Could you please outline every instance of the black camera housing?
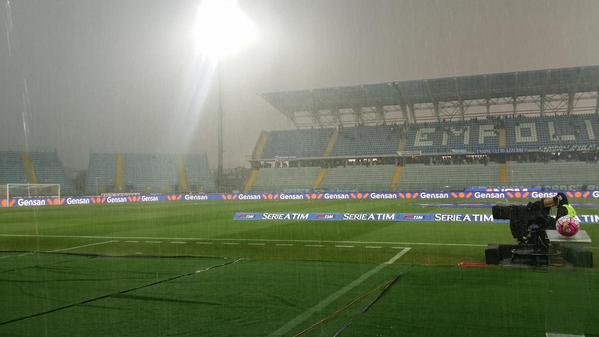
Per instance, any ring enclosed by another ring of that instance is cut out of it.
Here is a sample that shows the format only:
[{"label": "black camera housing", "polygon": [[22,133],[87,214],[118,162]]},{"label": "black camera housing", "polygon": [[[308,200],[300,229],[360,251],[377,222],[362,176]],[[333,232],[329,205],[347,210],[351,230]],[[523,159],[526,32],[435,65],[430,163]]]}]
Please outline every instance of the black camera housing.
[{"label": "black camera housing", "polygon": [[534,244],[535,248],[542,249],[548,246],[547,239],[544,230],[555,226],[555,220],[549,214],[549,209],[543,206],[542,200],[524,205],[496,205],[492,207],[492,212],[494,219],[510,220],[510,228],[512,236],[517,240],[519,244]]}]

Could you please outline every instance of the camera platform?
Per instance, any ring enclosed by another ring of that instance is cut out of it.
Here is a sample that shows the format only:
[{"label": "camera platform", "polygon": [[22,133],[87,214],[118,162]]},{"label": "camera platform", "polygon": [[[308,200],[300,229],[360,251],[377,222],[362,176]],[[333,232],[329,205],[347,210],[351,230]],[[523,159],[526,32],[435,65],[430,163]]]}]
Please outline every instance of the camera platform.
[{"label": "camera platform", "polygon": [[570,237],[566,237],[558,233],[557,230],[545,230],[547,237],[552,244],[562,244],[566,243],[571,244],[588,244],[593,242],[585,230],[581,230],[575,235]]},{"label": "camera platform", "polygon": [[553,264],[559,260],[564,260],[576,267],[584,267],[593,268],[593,263],[592,252],[586,246],[593,241],[583,229],[573,237],[564,237],[554,230],[546,230],[548,246],[544,248],[537,244],[489,244],[485,250],[485,259],[487,264],[502,265],[545,267]]},{"label": "camera platform", "polygon": [[593,268],[593,256],[592,251],[588,247],[592,241],[586,231],[581,230],[575,235],[571,237],[566,237],[561,235],[555,230],[546,230],[546,233],[551,246],[561,252],[561,257],[576,267],[584,267]]}]

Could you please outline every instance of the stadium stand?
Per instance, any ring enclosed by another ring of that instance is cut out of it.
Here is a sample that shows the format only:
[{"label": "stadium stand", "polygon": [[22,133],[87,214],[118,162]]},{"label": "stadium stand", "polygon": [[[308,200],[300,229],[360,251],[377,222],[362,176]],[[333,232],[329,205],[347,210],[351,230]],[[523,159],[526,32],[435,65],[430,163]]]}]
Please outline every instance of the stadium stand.
[{"label": "stadium stand", "polygon": [[579,186],[583,190],[585,185],[599,186],[599,163],[595,162],[565,161],[550,161],[543,163],[526,163],[508,162],[510,184],[516,186],[540,186],[544,187],[559,186]]},{"label": "stadium stand", "polygon": [[90,156],[88,169],[86,179],[85,189],[87,194],[92,195],[98,195],[102,193],[114,191],[116,166],[116,157],[114,154],[98,153],[91,153]]},{"label": "stadium stand", "polygon": [[56,152],[31,152],[27,153],[10,151],[0,152],[0,184],[19,183],[61,184],[61,194],[66,195],[70,195],[74,193],[74,189],[72,181],[66,177],[64,168]]},{"label": "stadium stand", "polygon": [[337,140],[336,145],[331,156],[352,156],[373,155],[394,154],[399,150],[400,133],[401,129],[397,126],[389,125],[390,126],[364,126],[341,128]]},{"label": "stadium stand", "polygon": [[171,193],[178,190],[178,180],[176,158],[171,155],[126,154],[124,159],[125,171],[125,188],[127,192],[149,193]]},{"label": "stadium stand", "polygon": [[[271,168],[259,170],[255,187],[251,191],[272,192],[283,189],[298,190],[308,190],[312,179],[312,188],[327,191],[451,190],[455,191],[474,186],[518,186],[599,185],[599,168],[597,164],[580,161],[557,161],[545,155],[557,151],[598,150],[599,119],[597,115],[578,115],[576,116],[514,117],[438,123],[418,123],[409,127],[381,126],[361,126],[340,128],[330,160],[324,157],[310,165],[318,166],[305,175],[306,167],[300,170]],[[318,153],[326,153],[326,141],[311,142],[308,138],[312,136],[315,129],[304,132],[292,131],[271,131],[268,144],[276,140],[283,141],[288,132],[291,136],[285,144],[273,152],[274,144],[270,146],[271,153],[281,158],[296,158],[283,152],[294,145],[309,144],[305,152],[313,156]],[[344,166],[347,162],[332,160],[393,155],[399,160],[400,139],[404,131],[406,136],[405,150],[420,154],[421,163],[407,161],[393,177],[398,167],[389,162],[385,165],[370,165]],[[498,163],[488,159],[467,162],[456,155],[511,154],[509,163]],[[545,154],[540,162],[518,163],[515,158],[537,152]],[[441,157],[425,157],[429,155],[453,155],[454,159],[447,162]],[[290,153],[301,154],[299,150],[295,149]]]},{"label": "stadium stand", "polygon": [[290,193],[297,192],[299,193],[308,192],[312,190],[313,183],[317,177],[320,171],[319,167],[293,167],[289,168],[262,168],[250,192],[275,192],[277,191]]},{"label": "stadium stand", "polygon": [[36,183],[61,184],[61,195],[71,195],[75,192],[74,189],[73,182],[69,179],[67,177],[65,173],[64,167],[58,156],[57,152],[30,152],[29,156],[37,179]]},{"label": "stadium stand", "polygon": [[[171,154],[107,154],[91,153],[86,182],[86,194],[98,194],[112,192],[122,192],[151,194],[157,193],[194,192],[212,192],[216,189],[214,180],[210,171],[206,154],[179,156]],[[122,167],[122,178],[124,187],[121,191],[117,187],[119,160]]]},{"label": "stadium stand", "polygon": [[[515,150],[543,150],[550,147],[561,146],[599,146],[599,118],[595,115],[570,116],[497,118],[462,121],[450,121],[435,123],[419,123],[406,128],[407,143],[404,150],[417,151],[424,154],[498,152],[502,149]],[[388,125],[379,126],[341,127],[331,156],[362,156],[395,155],[400,148],[400,143],[403,127]],[[262,158],[256,159],[291,158],[322,157],[334,129],[310,129],[306,130],[270,131]],[[505,144],[501,145],[501,134],[504,130],[506,137]]]},{"label": "stadium stand", "polygon": [[[599,146],[597,137],[599,130],[599,120],[596,115],[578,115],[576,116],[524,117],[479,120],[459,122],[431,123],[417,124],[409,128],[407,150],[429,153],[474,152],[497,151],[502,148],[523,151],[544,150],[548,148],[559,146]],[[505,130],[506,136],[506,146],[500,146],[500,130]]]},{"label": "stadium stand", "polygon": [[599,121],[596,115],[579,115],[577,116],[562,116],[552,117],[528,118],[523,117],[510,119],[506,120],[507,137],[509,146],[516,147],[524,147],[528,149],[536,149],[545,147],[569,145],[595,145],[599,144],[596,136],[599,131]]},{"label": "stadium stand", "polygon": [[310,157],[322,157],[328,143],[334,131],[333,127],[325,129],[305,129],[299,130],[277,131],[269,132],[267,141],[263,152],[261,158],[293,157],[303,158]]},{"label": "stadium stand", "polygon": [[459,151],[467,151],[471,152],[483,150],[495,149],[499,149],[499,127],[491,121],[480,121],[476,121],[431,123],[418,124],[408,129],[406,149],[410,151],[419,151],[423,153],[449,153]]},{"label": "stadium stand", "polygon": [[393,175],[395,171],[395,165],[373,165],[371,166],[359,165],[353,166],[329,168],[327,175],[321,187],[322,190],[336,192],[380,191],[389,191]]},{"label": "stadium stand", "polygon": [[188,155],[184,157],[187,175],[190,188],[190,192],[209,192],[216,191],[215,181],[210,171],[207,156],[205,153],[200,155]]},{"label": "stadium stand", "polygon": [[0,152],[0,184],[15,183],[28,183],[25,171],[18,152],[8,151]]},{"label": "stadium stand", "polygon": [[599,159],[599,66],[578,67],[389,82],[314,89],[265,93],[261,96],[290,120],[298,130],[262,132],[250,162],[253,171],[246,182],[246,191],[252,190],[253,183],[260,179],[259,190],[279,191],[289,185],[310,186],[303,176],[294,178],[285,167],[314,167],[310,177],[316,177],[311,185],[314,190],[388,191],[445,190],[459,191],[472,186],[541,186],[549,189],[557,185],[570,184],[575,189],[599,185],[594,173]]},{"label": "stadium stand", "polygon": [[437,165],[409,164],[404,167],[399,185],[399,190],[406,191],[417,191],[426,190],[433,191],[437,190],[442,191],[459,191],[472,186],[501,186],[500,175],[500,165],[494,163],[490,163],[486,165],[480,164],[448,165]]}]

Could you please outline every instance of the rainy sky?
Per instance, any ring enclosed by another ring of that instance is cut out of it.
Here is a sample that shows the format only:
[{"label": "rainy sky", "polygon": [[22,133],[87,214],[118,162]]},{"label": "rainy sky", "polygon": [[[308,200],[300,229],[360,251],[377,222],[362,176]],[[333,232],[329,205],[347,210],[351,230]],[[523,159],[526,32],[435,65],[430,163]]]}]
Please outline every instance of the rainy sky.
[{"label": "rainy sky", "polygon": [[[193,31],[200,0],[0,0],[0,150],[57,150],[66,167],[86,169],[90,151],[118,153],[167,153],[208,152],[212,167],[216,165],[217,131],[217,78],[214,65],[199,54]],[[225,167],[244,166],[261,130],[292,128],[292,124],[260,97],[259,93],[406,80],[599,64],[599,1],[481,0],[239,0],[240,6],[257,26],[257,39],[237,53],[221,61],[222,99],[225,116]]]}]

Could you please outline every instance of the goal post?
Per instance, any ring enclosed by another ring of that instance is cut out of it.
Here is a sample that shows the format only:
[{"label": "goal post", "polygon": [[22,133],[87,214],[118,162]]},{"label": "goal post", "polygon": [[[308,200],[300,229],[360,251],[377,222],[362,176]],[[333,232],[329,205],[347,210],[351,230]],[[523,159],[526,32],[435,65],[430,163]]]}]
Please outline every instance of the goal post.
[{"label": "goal post", "polygon": [[12,198],[44,198],[49,197],[56,198],[60,198],[61,194],[61,188],[60,184],[33,184],[13,183],[9,183],[5,185],[6,189],[6,199],[9,200]]}]

